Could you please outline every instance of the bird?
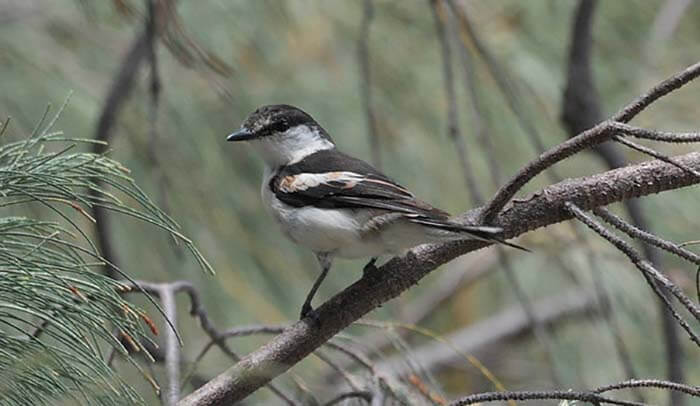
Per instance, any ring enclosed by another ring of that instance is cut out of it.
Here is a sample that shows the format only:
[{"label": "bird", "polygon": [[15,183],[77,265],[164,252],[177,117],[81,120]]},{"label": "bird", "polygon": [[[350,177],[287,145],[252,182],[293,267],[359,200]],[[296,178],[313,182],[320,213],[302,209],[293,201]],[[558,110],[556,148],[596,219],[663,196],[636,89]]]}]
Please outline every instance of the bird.
[{"label": "bird", "polygon": [[321,269],[301,309],[300,318],[304,319],[313,312],[311,303],[317,290],[327,275],[335,258],[371,258],[363,269],[365,273],[376,271],[376,259],[383,255],[400,255],[409,249],[422,244],[456,240],[471,239],[504,244],[528,251],[524,248],[502,240],[502,228],[488,225],[466,225],[451,220],[449,214],[417,198],[414,194],[368,163],[340,151],[326,130],[306,112],[299,108],[285,104],[260,106],[246,118],[239,129],[227,136],[226,141],[247,142],[265,162],[261,192],[263,205],[279,226],[283,234],[293,242],[309,249],[314,253]]}]

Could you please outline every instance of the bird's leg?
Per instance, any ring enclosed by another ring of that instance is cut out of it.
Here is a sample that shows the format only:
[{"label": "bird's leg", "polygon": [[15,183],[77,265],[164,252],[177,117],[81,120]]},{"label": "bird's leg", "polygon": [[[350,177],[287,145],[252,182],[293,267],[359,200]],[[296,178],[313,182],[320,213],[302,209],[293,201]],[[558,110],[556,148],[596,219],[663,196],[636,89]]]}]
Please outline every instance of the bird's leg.
[{"label": "bird's leg", "polygon": [[312,300],[316,292],[327,275],[331,267],[332,262],[330,256],[327,254],[317,254],[318,261],[321,266],[321,273],[316,280],[307,296],[305,301],[302,307],[300,315],[300,319],[305,318],[313,309],[311,305]]},{"label": "bird's leg", "polygon": [[377,257],[372,257],[368,263],[364,266],[363,271],[363,276],[365,276],[378,270],[376,266]]}]

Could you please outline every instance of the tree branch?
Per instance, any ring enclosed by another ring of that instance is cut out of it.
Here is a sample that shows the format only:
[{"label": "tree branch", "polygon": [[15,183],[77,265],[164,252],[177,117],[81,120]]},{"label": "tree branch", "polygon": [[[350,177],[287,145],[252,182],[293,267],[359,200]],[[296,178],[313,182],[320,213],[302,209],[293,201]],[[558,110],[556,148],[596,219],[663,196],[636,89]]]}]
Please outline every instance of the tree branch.
[{"label": "tree branch", "polygon": [[611,122],[628,122],[655,101],[688,83],[700,75],[700,63],[696,63],[683,71],[662,82],[623,108],[608,121],[603,122],[571,139],[545,152],[519,170],[517,174],[497,192],[484,210],[482,217],[484,223],[489,223],[520,189],[532,179],[547,168],[587,148],[593,147],[613,137],[616,133],[615,125]]},{"label": "tree branch", "polygon": [[471,395],[451,403],[450,406],[460,406],[476,404],[487,402],[514,400],[520,401],[537,400],[568,400],[585,402],[597,406],[611,404],[611,405],[634,406],[646,406],[646,404],[637,402],[632,402],[608,398],[593,392],[568,391],[558,391],[522,391],[490,392]]},{"label": "tree branch", "polygon": [[451,403],[450,406],[459,406],[487,402],[506,400],[541,400],[548,399],[571,400],[577,400],[594,404],[643,405],[643,403],[639,403],[598,397],[603,393],[615,390],[635,388],[653,388],[670,390],[678,393],[682,393],[696,397],[700,397],[700,387],[681,384],[667,381],[652,379],[648,379],[638,380],[634,379],[615,384],[603,386],[593,390],[584,392],[565,391],[534,391],[502,392],[482,393],[468,396]]},{"label": "tree branch", "polygon": [[[189,281],[179,280],[168,283],[156,283],[137,280],[139,281],[121,281],[123,285],[131,289],[126,293],[145,293],[154,295],[160,298],[164,311],[164,316],[167,327],[164,359],[168,375],[168,388],[166,392],[167,405],[175,404],[179,398],[180,384],[180,352],[180,341],[175,327],[177,312],[174,297],[177,293],[184,292],[190,297],[190,315],[198,318],[201,327],[211,340],[205,348],[206,352],[212,345],[217,345],[223,353],[236,362],[240,360],[239,356],[231,350],[224,340],[228,337],[236,336],[238,332],[245,332],[252,329],[248,327],[220,332],[211,321],[206,310],[203,305],[198,291]],[[277,396],[288,405],[293,406],[297,404],[273,384],[265,385]],[[264,326],[260,327],[256,326],[257,330],[265,331],[271,327]],[[192,375],[189,373],[185,381]]]},{"label": "tree branch", "polygon": [[[192,394],[182,400],[180,406],[229,404],[244,398],[297,363],[341,330],[383,303],[397,296],[442,264],[460,255],[483,248],[489,244],[479,241],[468,240],[438,245],[425,245],[414,248],[406,257],[392,259],[377,272],[366,275],[319,307],[315,312],[316,323],[307,318],[296,323]],[[514,201],[494,220],[494,224],[503,227],[505,237],[511,238],[535,229],[570,219],[572,215],[566,207],[566,202],[572,202],[585,211],[624,200],[675,189],[699,183],[699,179],[672,165],[659,161],[651,161],[582,178],[571,179],[549,186],[525,199]],[[675,158],[678,163],[700,170],[700,153],[690,153]],[[476,220],[483,208],[477,208],[459,216],[459,220],[467,222]]]},{"label": "tree branch", "polygon": [[693,342],[700,346],[700,337],[696,334],[685,320],[676,312],[666,294],[661,290],[660,286],[666,289],[693,315],[696,320],[700,321],[700,307],[687,297],[680,288],[675,285],[650,263],[642,258],[629,244],[606,229],[600,224],[588,216],[579,208],[575,204],[567,203],[566,206],[576,218],[616,247],[620,251],[626,255],[630,260],[643,274],[647,282],[682,328],[684,328]]}]

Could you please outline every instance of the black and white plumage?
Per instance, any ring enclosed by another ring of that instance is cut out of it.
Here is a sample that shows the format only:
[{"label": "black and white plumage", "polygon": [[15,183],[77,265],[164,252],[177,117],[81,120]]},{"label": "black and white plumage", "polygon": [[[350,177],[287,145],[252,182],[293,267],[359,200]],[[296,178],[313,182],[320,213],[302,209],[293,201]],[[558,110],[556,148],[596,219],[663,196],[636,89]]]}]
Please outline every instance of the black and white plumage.
[{"label": "black and white plumage", "polygon": [[365,162],[338,151],[328,133],[309,115],[296,107],[285,105],[272,105],[259,108],[248,117],[239,130],[228,137],[229,141],[247,140],[266,162],[262,193],[265,208],[275,219],[286,236],[296,243],[313,250],[323,268],[302,309],[302,318],[311,310],[310,301],[330,268],[333,258],[373,258],[365,269],[373,269],[375,257],[386,254],[399,254],[408,249],[425,243],[464,239],[477,239],[505,243],[500,237],[502,230],[496,227],[457,224],[450,219],[448,214],[416,198],[414,194]]}]

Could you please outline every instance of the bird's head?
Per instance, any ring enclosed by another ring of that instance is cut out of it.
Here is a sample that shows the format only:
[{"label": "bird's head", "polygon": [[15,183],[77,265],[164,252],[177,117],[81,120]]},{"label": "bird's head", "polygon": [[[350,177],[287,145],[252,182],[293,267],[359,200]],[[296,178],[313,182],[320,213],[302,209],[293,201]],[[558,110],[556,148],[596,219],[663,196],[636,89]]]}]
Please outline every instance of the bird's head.
[{"label": "bird's head", "polygon": [[275,167],[294,163],[315,152],[326,149],[331,149],[335,147],[333,141],[323,128],[308,114],[300,109],[293,106],[281,104],[282,105],[266,105],[257,109],[247,117],[239,129],[227,137],[227,141],[248,141],[260,154],[268,166]]}]

